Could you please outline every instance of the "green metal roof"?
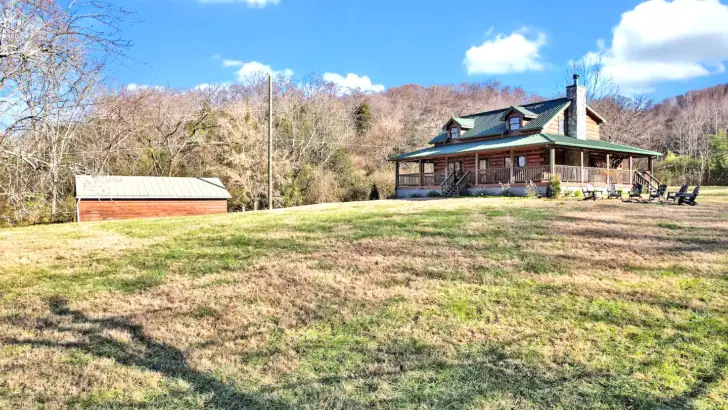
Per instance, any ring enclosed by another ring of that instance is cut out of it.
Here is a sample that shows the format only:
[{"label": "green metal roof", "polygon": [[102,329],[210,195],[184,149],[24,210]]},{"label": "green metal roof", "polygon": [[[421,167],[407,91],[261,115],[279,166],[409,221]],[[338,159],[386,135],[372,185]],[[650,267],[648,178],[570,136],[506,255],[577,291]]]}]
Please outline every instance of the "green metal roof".
[{"label": "green metal roof", "polygon": [[537,114],[519,106],[511,106],[503,112],[502,116],[502,120],[506,121],[506,116],[512,111],[516,111],[522,114],[525,118],[529,119],[533,119],[537,117],[539,115]]},{"label": "green metal roof", "polygon": [[500,138],[483,141],[456,143],[428,148],[404,154],[391,158],[391,160],[411,160],[423,158],[434,157],[490,150],[505,149],[535,145],[542,145],[550,143],[550,140],[540,134],[534,134],[532,135],[504,138]]},{"label": "green metal roof", "polygon": [[452,117],[447,121],[443,127],[444,130],[450,123],[454,121],[458,123],[463,130],[464,128],[464,130],[473,128],[474,124],[474,120],[470,118]]},{"label": "green metal roof", "polygon": [[443,132],[429,141],[429,144],[434,144],[446,142],[449,136],[449,133],[447,132]]},{"label": "green metal roof", "polygon": [[640,148],[598,140],[580,140],[572,137],[556,134],[539,134],[550,140],[554,145],[599,150],[650,156],[662,156],[661,153]]},{"label": "green metal roof", "polygon": [[661,156],[661,153],[640,148],[596,140],[582,140],[562,135],[540,133],[525,136],[498,138],[482,141],[456,143],[428,148],[396,156],[390,159],[396,161],[409,160],[472,153],[491,150],[512,149],[535,145],[550,145],[624,153],[649,156]]},{"label": "green metal roof", "polygon": [[542,129],[547,124],[561,112],[565,109],[570,106],[572,100],[564,99],[566,100],[556,104],[549,104],[543,112],[535,119],[528,122],[522,129],[522,131],[534,131]]},{"label": "green metal roof", "polygon": [[[474,120],[473,128],[462,133],[458,140],[464,140],[486,137],[490,136],[505,135],[507,130],[505,121],[503,117],[504,112],[511,110],[512,106],[508,108],[491,111],[465,116],[465,118]],[[564,98],[523,105],[520,108],[537,116],[522,128],[525,130],[539,130],[551,119],[570,104],[570,99]]]}]

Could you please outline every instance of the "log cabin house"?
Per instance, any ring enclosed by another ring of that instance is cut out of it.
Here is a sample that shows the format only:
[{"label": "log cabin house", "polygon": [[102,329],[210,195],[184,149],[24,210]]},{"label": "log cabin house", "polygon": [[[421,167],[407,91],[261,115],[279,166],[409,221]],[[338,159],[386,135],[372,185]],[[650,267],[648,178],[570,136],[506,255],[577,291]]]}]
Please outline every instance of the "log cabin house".
[{"label": "log cabin house", "polygon": [[227,201],[231,196],[218,178],[115,176],[103,176],[77,175],[75,178],[76,222],[84,222],[105,220],[214,214],[227,212]]},{"label": "log cabin house", "polygon": [[[551,175],[560,175],[563,189],[579,189],[584,183],[591,183],[595,186],[605,186],[610,183],[626,189],[634,182],[639,182],[649,189],[657,187],[653,174],[653,161],[660,153],[640,148],[607,142],[600,139],[600,126],[606,121],[586,103],[586,88],[578,83],[579,76],[574,74],[574,83],[566,88],[566,97],[459,117],[453,117],[444,124],[441,134],[430,140],[431,147],[400,155],[391,159],[395,164],[395,187],[397,197],[427,196],[432,190],[448,196],[461,194],[466,188],[473,194],[499,194],[503,192],[501,184],[510,184],[509,193],[524,196],[528,182],[534,182],[539,193],[545,193],[547,183]],[[417,173],[400,173],[400,163],[414,163],[417,167]],[[641,170],[635,169],[635,159],[648,159]]]}]

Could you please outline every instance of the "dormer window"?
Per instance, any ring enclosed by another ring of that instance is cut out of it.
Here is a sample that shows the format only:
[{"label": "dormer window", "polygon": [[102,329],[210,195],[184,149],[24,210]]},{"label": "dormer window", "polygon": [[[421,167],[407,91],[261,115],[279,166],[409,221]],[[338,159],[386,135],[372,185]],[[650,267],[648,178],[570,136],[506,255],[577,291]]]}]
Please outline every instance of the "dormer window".
[{"label": "dormer window", "polygon": [[521,122],[520,117],[513,117],[509,119],[509,128],[511,131],[515,131],[520,129],[521,127]]},{"label": "dormer window", "polygon": [[460,134],[459,133],[459,128],[455,127],[454,127],[450,129],[450,134],[451,138],[456,139],[458,138]]}]

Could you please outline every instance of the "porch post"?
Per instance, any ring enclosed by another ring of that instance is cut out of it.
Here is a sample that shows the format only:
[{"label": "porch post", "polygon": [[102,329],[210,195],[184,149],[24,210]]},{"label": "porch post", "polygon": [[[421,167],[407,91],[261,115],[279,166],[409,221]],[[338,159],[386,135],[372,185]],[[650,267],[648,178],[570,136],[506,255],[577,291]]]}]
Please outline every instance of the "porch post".
[{"label": "porch post", "polygon": [[422,187],[423,187],[424,165],[423,160],[420,159],[419,162],[419,186]]},{"label": "porch post", "polygon": [[633,158],[630,154],[628,161],[629,171],[629,184],[632,185],[633,183]]},{"label": "porch post", "polygon": [[399,188],[399,181],[400,165],[399,161],[396,161],[395,164],[395,194],[396,196],[396,192]]},{"label": "porch post", "polygon": [[580,150],[580,181],[583,185],[584,181],[584,151],[582,150]]},{"label": "porch post", "polygon": [[607,183],[608,184],[610,184],[610,179],[611,181],[610,174],[610,170],[611,166],[610,162],[611,158],[610,154],[606,154],[607,178],[606,177]]},{"label": "porch post", "polygon": [[445,169],[443,179],[440,183],[444,182],[445,178],[447,178],[449,171],[449,157],[446,156],[445,159]]},{"label": "porch post", "polygon": [[513,158],[514,160],[513,150],[511,150],[510,153],[510,165],[511,163],[510,170],[510,183],[513,183],[514,181],[514,169]]},{"label": "porch post", "polygon": [[475,185],[478,185],[479,183],[479,155],[477,152],[475,155]]},{"label": "porch post", "polygon": [[648,156],[648,165],[649,171],[651,176],[654,177],[654,157],[650,156],[649,158]]},{"label": "porch post", "polygon": [[555,172],[555,150],[553,147],[549,148],[549,176],[553,176]]}]

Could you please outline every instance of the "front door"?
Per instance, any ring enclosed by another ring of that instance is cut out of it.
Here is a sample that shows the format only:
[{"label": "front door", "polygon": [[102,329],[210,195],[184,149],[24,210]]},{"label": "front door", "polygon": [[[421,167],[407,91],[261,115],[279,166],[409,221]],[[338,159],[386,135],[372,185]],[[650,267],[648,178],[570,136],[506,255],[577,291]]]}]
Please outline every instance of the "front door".
[{"label": "front door", "polygon": [[448,163],[448,174],[455,172],[454,173],[454,177],[453,177],[455,181],[459,180],[462,176],[463,172],[461,171],[463,170],[462,165],[462,161],[454,161]]}]

